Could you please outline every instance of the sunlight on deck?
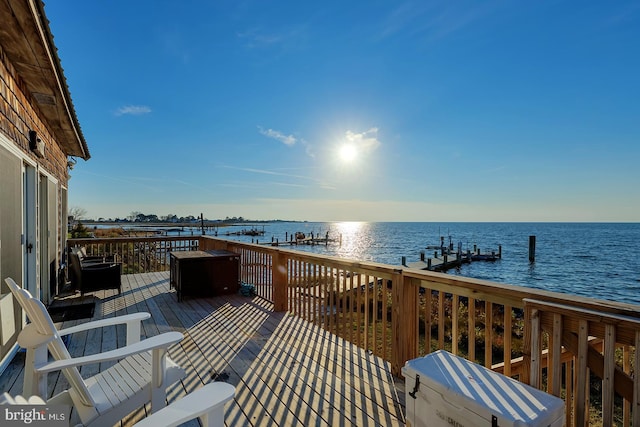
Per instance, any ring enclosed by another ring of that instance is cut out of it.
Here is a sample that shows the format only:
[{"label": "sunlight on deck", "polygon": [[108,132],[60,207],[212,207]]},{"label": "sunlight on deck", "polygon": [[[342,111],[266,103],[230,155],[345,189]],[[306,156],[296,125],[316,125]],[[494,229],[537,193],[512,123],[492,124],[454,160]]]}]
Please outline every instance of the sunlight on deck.
[{"label": "sunlight on deck", "polygon": [[[148,310],[153,316],[143,323],[143,335],[150,336],[170,330],[181,331],[186,337],[170,349],[171,358],[187,370],[187,376],[179,383],[168,389],[168,401],[172,402],[213,380],[228,382],[236,387],[236,398],[226,406],[225,421],[228,426],[329,425],[387,426],[404,425],[403,394],[397,390],[387,362],[293,315],[273,312],[273,304],[260,298],[235,295],[214,298],[188,298],[178,304],[174,289],[169,288],[168,272],[123,275],[123,294],[112,291],[101,291],[84,297],[97,301],[94,318],[107,317]],[[116,328],[104,328],[101,337],[72,336],[70,350],[77,356],[114,347],[124,339],[123,330]],[[0,377],[0,386],[17,395],[22,389],[22,366],[14,367]],[[145,416],[148,407],[123,419],[122,426],[129,426]],[[49,375],[49,391],[52,395],[65,380],[58,381],[58,375]],[[67,327],[82,321],[72,321],[59,326]],[[23,358],[17,357],[13,364],[23,363]],[[99,369],[105,369],[110,364],[102,364]]]}]

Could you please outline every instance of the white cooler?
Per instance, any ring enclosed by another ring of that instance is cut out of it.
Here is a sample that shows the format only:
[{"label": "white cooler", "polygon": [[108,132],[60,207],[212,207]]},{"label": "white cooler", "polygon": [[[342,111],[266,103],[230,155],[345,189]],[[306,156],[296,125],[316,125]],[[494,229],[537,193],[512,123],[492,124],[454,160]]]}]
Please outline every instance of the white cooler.
[{"label": "white cooler", "polygon": [[490,426],[508,427],[513,426],[546,426],[562,427],[565,417],[563,400],[445,351],[439,350],[424,357],[407,361],[401,372],[405,376],[407,426],[416,427],[453,427]]}]

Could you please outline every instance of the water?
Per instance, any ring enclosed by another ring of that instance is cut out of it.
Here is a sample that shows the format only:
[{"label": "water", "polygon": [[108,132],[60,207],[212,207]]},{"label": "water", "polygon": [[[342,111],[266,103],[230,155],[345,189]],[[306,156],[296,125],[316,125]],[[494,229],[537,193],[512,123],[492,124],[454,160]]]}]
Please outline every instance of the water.
[{"label": "water", "polygon": [[[424,249],[429,245],[440,245],[440,236],[444,236],[447,245],[450,235],[456,249],[460,241],[464,250],[473,250],[474,244],[484,252],[497,249],[502,245],[502,259],[496,262],[477,262],[464,265],[447,273],[498,282],[621,302],[640,304],[640,223],[393,223],[343,222],[337,223],[295,222],[278,222],[264,224],[265,236],[223,236],[227,228],[219,228],[219,237],[248,242],[269,242],[273,239],[285,240],[285,233],[302,232],[322,237],[328,232],[331,240],[342,236],[342,245],[335,243],[314,246],[300,245],[292,249],[358,260],[400,265],[402,256],[409,262],[419,260],[421,250],[431,257],[433,250]],[[536,236],[535,263],[529,263],[529,235]],[[250,227],[228,228],[231,231]],[[262,223],[257,228],[262,230]]]}]

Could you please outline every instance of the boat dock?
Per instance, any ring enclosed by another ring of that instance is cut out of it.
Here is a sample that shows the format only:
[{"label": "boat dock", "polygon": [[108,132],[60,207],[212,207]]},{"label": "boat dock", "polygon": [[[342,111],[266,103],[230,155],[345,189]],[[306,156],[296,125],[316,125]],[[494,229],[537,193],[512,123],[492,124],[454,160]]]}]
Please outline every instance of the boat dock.
[{"label": "boat dock", "polygon": [[[261,231],[259,228],[253,227],[249,229],[243,229],[239,231],[228,231],[224,233],[225,235],[230,236],[234,235],[236,236],[240,235],[255,236],[261,236],[265,234],[264,225]],[[217,231],[216,233],[216,237],[218,235]]]},{"label": "boat dock", "polygon": [[502,255],[502,248],[500,244],[497,251],[487,251],[483,253],[474,244],[474,250],[463,252],[459,246],[458,251],[454,251],[449,247],[441,247],[439,253],[436,249],[432,258],[427,258],[424,251],[420,253],[420,260],[413,262],[407,262],[406,257],[402,256],[402,265],[408,267],[422,270],[437,271],[443,272],[449,269],[458,267],[465,263],[469,263],[479,261],[495,261],[501,259]]},{"label": "boat dock", "polygon": [[342,235],[339,235],[338,239],[329,238],[329,231],[322,237],[313,233],[307,234],[301,232],[291,233],[286,232],[284,241],[272,236],[271,241],[263,242],[259,242],[256,240],[255,244],[260,244],[277,247],[282,246],[311,245],[324,245],[326,246],[330,243],[336,243],[340,245],[342,244]]}]

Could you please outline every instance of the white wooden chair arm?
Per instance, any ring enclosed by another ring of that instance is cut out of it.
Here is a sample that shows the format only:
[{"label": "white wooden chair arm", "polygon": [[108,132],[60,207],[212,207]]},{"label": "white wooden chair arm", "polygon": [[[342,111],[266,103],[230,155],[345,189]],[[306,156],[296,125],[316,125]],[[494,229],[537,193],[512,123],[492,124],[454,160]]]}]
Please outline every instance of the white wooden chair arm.
[{"label": "white wooden chair arm", "polygon": [[103,327],[121,324],[127,324],[127,330],[126,341],[127,345],[140,341],[140,326],[142,321],[150,318],[151,317],[150,313],[144,312],[139,312],[126,315],[102,319],[88,322],[64,329],[59,329],[58,332],[60,336],[68,335],[79,332]]},{"label": "white wooden chair arm", "polygon": [[26,349],[34,349],[44,346],[55,338],[51,335],[43,335],[38,332],[36,327],[32,322],[23,327],[18,336],[17,341],[19,346]]},{"label": "white wooden chair arm", "polygon": [[203,426],[214,426],[223,425],[224,415],[224,404],[235,396],[235,387],[230,384],[222,382],[212,382],[192,392],[186,396],[172,403],[168,406],[135,424],[134,427],[156,427],[160,425],[167,427],[177,426],[182,424],[197,417],[201,418]]},{"label": "white wooden chair arm", "polygon": [[151,350],[159,350],[168,348],[172,344],[180,341],[184,338],[182,333],[173,331],[161,334],[130,345],[102,353],[86,356],[55,361],[35,367],[36,372],[44,374],[66,368],[75,367],[112,360],[119,360],[131,355],[140,353]]}]

